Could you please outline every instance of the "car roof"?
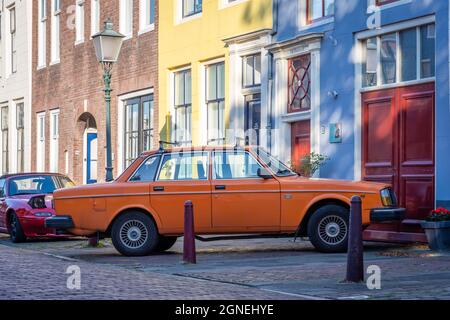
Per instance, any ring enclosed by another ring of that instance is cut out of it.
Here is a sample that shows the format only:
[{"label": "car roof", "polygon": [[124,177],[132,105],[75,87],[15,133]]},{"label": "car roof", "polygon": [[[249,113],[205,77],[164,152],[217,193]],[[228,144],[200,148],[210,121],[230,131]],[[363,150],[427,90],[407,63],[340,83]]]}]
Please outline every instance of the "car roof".
[{"label": "car roof", "polygon": [[61,176],[69,178],[66,175],[58,173],[42,172],[24,172],[26,173],[21,173],[7,174],[0,176],[0,179],[6,179],[18,177],[29,176],[40,176],[44,175],[57,176]]},{"label": "car roof", "polygon": [[221,146],[208,146],[190,147],[192,146],[184,147],[180,147],[166,148],[162,149],[143,152],[142,155],[145,156],[156,154],[167,153],[180,152],[187,151],[191,152],[192,151],[204,151],[225,150],[238,150],[247,151],[252,149],[252,147],[250,146],[237,146],[223,145]]}]

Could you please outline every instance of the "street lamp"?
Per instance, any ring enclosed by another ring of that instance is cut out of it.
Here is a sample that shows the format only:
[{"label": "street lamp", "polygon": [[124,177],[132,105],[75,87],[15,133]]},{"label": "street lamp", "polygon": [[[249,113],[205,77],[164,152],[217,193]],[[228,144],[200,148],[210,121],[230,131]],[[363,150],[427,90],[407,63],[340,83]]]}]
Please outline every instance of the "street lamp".
[{"label": "street lamp", "polygon": [[106,172],[106,181],[108,182],[113,180],[112,154],[111,145],[111,98],[111,73],[113,65],[117,60],[121,49],[124,36],[121,34],[113,30],[113,23],[109,18],[105,23],[104,30],[92,36],[96,55],[98,62],[102,65],[104,73],[103,78],[105,87],[104,92],[105,92],[106,112],[106,151],[107,155]]}]

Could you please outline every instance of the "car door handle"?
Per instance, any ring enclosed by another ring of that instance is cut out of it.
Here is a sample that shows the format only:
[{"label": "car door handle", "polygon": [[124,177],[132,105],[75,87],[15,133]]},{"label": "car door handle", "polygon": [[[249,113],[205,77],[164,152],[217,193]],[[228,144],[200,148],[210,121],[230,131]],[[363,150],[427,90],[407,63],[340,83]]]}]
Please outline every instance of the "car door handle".
[{"label": "car door handle", "polygon": [[165,190],[166,189],[162,186],[157,186],[153,187],[153,190],[156,192],[161,192]]},{"label": "car door handle", "polygon": [[224,185],[216,185],[215,188],[217,190],[226,190],[226,186]]}]

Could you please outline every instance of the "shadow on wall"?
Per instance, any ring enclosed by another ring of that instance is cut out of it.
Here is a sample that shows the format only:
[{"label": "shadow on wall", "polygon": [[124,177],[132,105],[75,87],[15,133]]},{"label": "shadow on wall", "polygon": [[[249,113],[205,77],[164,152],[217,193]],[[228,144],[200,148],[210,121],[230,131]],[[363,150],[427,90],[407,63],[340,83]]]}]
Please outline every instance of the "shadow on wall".
[{"label": "shadow on wall", "polygon": [[163,126],[160,131],[160,141],[164,141],[169,142],[171,141],[171,135],[172,121],[172,117],[170,113],[167,113],[165,117],[165,121]]},{"label": "shadow on wall", "polygon": [[244,12],[242,16],[242,20],[245,24],[249,25],[256,22],[263,20],[267,15],[271,15],[272,7],[272,1],[263,1],[263,2],[259,4],[254,4],[256,3],[249,1],[251,2],[247,2]]}]

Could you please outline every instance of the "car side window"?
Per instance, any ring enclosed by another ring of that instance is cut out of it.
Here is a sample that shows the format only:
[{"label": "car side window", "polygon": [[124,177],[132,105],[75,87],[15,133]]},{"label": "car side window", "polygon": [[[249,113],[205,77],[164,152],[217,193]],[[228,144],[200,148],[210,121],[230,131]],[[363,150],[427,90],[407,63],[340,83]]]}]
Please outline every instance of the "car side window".
[{"label": "car side window", "polygon": [[134,182],[150,182],[154,181],[156,173],[158,169],[159,161],[160,156],[152,156],[145,160],[144,162],[139,168],[133,175],[130,179],[129,181]]},{"label": "car side window", "polygon": [[5,196],[5,184],[6,180],[4,179],[0,179],[0,198],[4,198]]},{"label": "car side window", "polygon": [[159,182],[160,181],[195,180],[208,180],[208,152],[181,152],[179,153],[173,153],[164,155],[158,177]]},{"label": "car side window", "polygon": [[215,151],[213,157],[213,175],[214,179],[218,180],[233,179],[238,179],[259,178],[258,173],[258,169],[262,167],[252,155],[245,151]]}]

